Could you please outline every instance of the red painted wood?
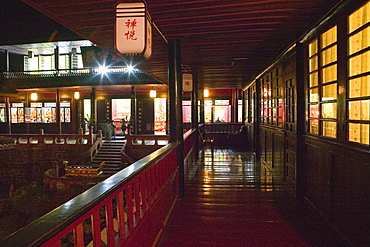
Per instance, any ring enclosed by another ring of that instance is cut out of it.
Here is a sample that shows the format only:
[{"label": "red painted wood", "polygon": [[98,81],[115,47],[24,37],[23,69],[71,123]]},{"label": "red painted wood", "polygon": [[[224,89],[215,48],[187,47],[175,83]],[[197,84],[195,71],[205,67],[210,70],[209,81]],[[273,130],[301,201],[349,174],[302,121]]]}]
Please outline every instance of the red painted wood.
[{"label": "red painted wood", "polygon": [[100,247],[102,246],[101,235],[100,218],[100,208],[99,208],[95,210],[94,210],[91,217],[92,225],[92,230],[94,247]]},{"label": "red painted wood", "polygon": [[83,247],[85,246],[84,241],[84,235],[83,231],[84,231],[83,227],[83,223],[79,224],[75,229],[74,234],[74,242],[76,247]]},{"label": "red painted wood", "polygon": [[123,192],[122,190],[117,196],[117,210],[119,226],[119,231],[120,239],[124,239],[126,237],[125,222],[125,216]]},{"label": "red painted wood", "polygon": [[114,228],[114,224],[113,219],[114,221],[113,212],[113,207],[112,200],[108,200],[106,206],[106,222],[107,238],[108,246],[114,246],[115,244],[115,238],[114,240],[115,235]]},{"label": "red painted wood", "polygon": [[[61,246],[61,239],[71,232],[74,234],[74,241],[75,246],[84,246],[84,237],[83,224],[86,219],[91,219],[92,235],[92,239],[94,247],[98,247],[103,246],[102,234],[102,230],[107,230],[107,246],[150,246],[153,244],[164,225],[168,213],[176,200],[178,191],[178,167],[176,163],[176,149],[177,145],[171,143],[163,149],[166,155],[153,163],[149,163],[146,168],[145,163],[135,166],[143,169],[140,173],[136,172],[134,176],[128,180],[122,183],[120,179],[106,179],[107,183],[102,186],[99,184],[92,188],[90,194],[87,190],[82,196],[94,195],[98,193],[99,197],[92,197],[92,204],[84,204],[81,195],[62,206],[62,210],[63,218],[74,218],[75,220],[57,233],[46,241],[42,246]],[[110,183],[113,185],[120,183],[122,184],[113,191],[108,191],[107,197],[103,194]],[[115,238],[114,223],[115,217],[118,221],[119,229],[119,237]],[[73,209],[74,215],[67,216],[69,213],[68,209]],[[81,204],[86,212],[81,215]],[[78,205],[73,205],[76,200]],[[105,209],[104,213],[101,209]]]},{"label": "red painted wood", "polygon": [[130,183],[127,187],[126,192],[126,199],[128,219],[128,223],[129,229],[132,229],[134,226],[134,215],[133,204],[132,187]]}]

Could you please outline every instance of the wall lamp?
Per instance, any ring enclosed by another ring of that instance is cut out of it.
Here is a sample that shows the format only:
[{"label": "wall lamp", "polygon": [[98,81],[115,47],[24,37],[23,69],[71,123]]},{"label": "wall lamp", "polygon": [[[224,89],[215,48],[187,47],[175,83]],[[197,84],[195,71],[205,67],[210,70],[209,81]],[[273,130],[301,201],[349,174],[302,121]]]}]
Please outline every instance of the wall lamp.
[{"label": "wall lamp", "polygon": [[76,92],[78,91],[74,92],[74,99],[79,100],[80,98],[80,92]]},{"label": "wall lamp", "polygon": [[152,98],[156,98],[156,90],[150,90],[150,97]]},{"label": "wall lamp", "polygon": [[208,89],[204,89],[204,97],[209,97],[209,90]]},{"label": "wall lamp", "polygon": [[32,101],[36,101],[38,98],[38,94],[36,93],[31,93],[30,98]]}]

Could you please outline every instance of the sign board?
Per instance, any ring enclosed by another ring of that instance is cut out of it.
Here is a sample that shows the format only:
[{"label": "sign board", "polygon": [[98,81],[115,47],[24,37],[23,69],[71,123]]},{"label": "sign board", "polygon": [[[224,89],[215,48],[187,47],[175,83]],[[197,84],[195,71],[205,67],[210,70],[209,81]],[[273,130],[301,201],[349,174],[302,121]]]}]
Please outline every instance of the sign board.
[{"label": "sign board", "polygon": [[150,58],[152,51],[152,31],[151,22],[148,14],[146,10],[146,6],[144,2],[139,2],[135,3],[118,3],[116,7],[115,37],[115,46],[118,51],[122,54],[128,56],[142,56],[146,58]]},{"label": "sign board", "polygon": [[183,73],[183,92],[192,92],[193,90],[193,79],[192,75],[193,74]]}]

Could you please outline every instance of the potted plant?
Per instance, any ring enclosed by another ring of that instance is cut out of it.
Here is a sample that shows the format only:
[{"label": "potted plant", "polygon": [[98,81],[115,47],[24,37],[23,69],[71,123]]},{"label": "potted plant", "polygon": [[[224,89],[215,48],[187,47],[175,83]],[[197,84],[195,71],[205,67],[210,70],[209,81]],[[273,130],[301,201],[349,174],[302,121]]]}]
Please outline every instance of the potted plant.
[{"label": "potted plant", "polygon": [[90,132],[91,129],[91,133],[92,133],[95,126],[95,119],[90,115],[88,113],[84,119],[86,124],[87,124],[87,128],[88,128]]}]

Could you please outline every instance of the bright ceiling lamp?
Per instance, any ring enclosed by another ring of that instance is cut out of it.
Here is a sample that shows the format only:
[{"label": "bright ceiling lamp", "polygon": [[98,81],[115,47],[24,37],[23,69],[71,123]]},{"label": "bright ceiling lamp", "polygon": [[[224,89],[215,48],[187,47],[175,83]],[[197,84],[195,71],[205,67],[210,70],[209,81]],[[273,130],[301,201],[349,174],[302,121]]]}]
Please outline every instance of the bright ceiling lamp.
[{"label": "bright ceiling lamp", "polygon": [[108,72],[108,68],[104,66],[100,66],[99,69],[99,73],[102,74],[106,74]]},{"label": "bright ceiling lamp", "polygon": [[208,89],[204,89],[204,97],[209,97],[209,90]]},{"label": "bright ceiling lamp", "polygon": [[36,93],[31,93],[30,97],[32,101],[36,101],[38,98],[38,94]]},{"label": "bright ceiling lamp", "polygon": [[152,98],[156,98],[156,90],[150,90],[150,97]]},{"label": "bright ceiling lamp", "polygon": [[76,91],[75,93],[74,91],[74,99],[78,100],[79,98],[80,100],[80,92]]}]

